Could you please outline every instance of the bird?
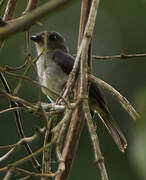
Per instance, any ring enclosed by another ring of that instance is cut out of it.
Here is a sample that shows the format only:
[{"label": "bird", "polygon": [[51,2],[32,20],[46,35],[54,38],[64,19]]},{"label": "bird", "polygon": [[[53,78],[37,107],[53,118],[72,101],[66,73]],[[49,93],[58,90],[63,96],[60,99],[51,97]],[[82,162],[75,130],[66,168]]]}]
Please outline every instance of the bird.
[{"label": "bird", "polygon": [[[51,102],[55,102],[57,100],[58,96],[54,93],[52,92],[54,91],[58,93],[60,93],[65,86],[66,83],[71,72],[72,71],[75,60],[73,56],[69,53],[69,49],[65,39],[61,34],[55,31],[44,31],[30,37],[30,38],[35,44],[38,57],[39,57],[36,63],[38,77],[40,85],[42,85],[42,91],[49,99]],[[108,108],[105,100],[103,94],[100,89],[95,83],[91,82],[90,84],[89,91],[89,98],[88,98],[90,110],[97,113],[114,140],[118,147],[120,151],[124,152],[126,148],[127,144],[127,141],[124,135],[120,129],[116,121],[114,121],[112,116],[111,113]],[[53,90],[48,92],[47,88]],[[43,53],[45,47],[46,49],[45,53]]]}]

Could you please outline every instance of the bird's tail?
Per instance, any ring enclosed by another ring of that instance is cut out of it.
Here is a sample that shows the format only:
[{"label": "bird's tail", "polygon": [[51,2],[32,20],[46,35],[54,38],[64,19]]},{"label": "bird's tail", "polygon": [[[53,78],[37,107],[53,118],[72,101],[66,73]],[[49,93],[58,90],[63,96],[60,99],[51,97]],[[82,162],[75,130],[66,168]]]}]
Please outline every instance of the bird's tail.
[{"label": "bird's tail", "polygon": [[105,112],[103,113],[98,113],[99,116],[106,127],[113,138],[119,149],[123,152],[124,152],[127,146],[127,142],[125,137],[121,130],[120,129],[118,125],[112,118],[112,117],[108,111],[108,114],[105,114]]},{"label": "bird's tail", "polygon": [[124,135],[120,129],[118,125],[113,119],[111,114],[108,109],[104,99],[103,98],[102,94],[99,89],[96,85],[91,83],[91,85],[89,91],[89,104],[92,111],[96,111],[104,124],[109,132],[113,138],[119,149],[123,152],[125,151],[127,144],[127,143],[126,139]]}]

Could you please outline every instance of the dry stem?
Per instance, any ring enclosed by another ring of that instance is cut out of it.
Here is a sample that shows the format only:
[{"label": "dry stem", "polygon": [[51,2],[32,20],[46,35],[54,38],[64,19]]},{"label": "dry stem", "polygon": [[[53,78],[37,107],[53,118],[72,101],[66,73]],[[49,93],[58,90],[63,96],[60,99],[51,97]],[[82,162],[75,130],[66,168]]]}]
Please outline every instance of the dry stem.
[{"label": "dry stem", "polygon": [[2,40],[7,38],[11,35],[17,32],[28,30],[36,21],[43,17],[56,8],[59,7],[64,4],[68,2],[68,0],[52,0],[48,2],[37,8],[31,12],[31,15],[29,14],[24,15],[24,16],[13,21],[4,27],[1,27],[0,30],[0,39]]},{"label": "dry stem", "polygon": [[100,86],[100,87],[105,89],[109,91],[120,103],[124,109],[128,112],[131,117],[135,120],[140,117],[138,113],[136,111],[132,106],[128,100],[123,96],[115,89],[113,87],[102,80],[90,74],[89,75],[89,80]]}]

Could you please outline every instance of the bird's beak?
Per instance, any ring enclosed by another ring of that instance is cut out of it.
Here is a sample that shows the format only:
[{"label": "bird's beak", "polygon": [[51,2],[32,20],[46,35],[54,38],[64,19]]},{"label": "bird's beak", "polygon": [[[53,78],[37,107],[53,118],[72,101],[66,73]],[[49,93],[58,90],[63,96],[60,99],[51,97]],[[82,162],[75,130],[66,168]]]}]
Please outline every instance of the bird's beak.
[{"label": "bird's beak", "polygon": [[37,35],[34,35],[29,38],[35,42],[40,42],[42,40],[41,36]]}]

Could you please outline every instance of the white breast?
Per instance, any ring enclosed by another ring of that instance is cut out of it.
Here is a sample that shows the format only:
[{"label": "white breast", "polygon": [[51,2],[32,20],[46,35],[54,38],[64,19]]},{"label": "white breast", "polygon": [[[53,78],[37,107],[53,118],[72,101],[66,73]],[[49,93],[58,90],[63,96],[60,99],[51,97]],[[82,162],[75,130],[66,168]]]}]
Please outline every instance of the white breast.
[{"label": "white breast", "polygon": [[[67,80],[68,76],[69,75],[66,75],[58,65],[51,59],[49,55],[47,55],[47,58],[43,53],[39,58],[37,62],[36,61],[38,76],[39,76],[39,80],[40,84],[58,93],[60,93],[63,87],[63,86]],[[51,92],[46,90],[47,89],[42,88],[42,90],[45,94],[51,98],[51,100],[55,101],[57,98],[58,97]],[[37,46],[38,55],[43,51],[38,47]],[[46,60],[44,59],[46,58]]]}]

